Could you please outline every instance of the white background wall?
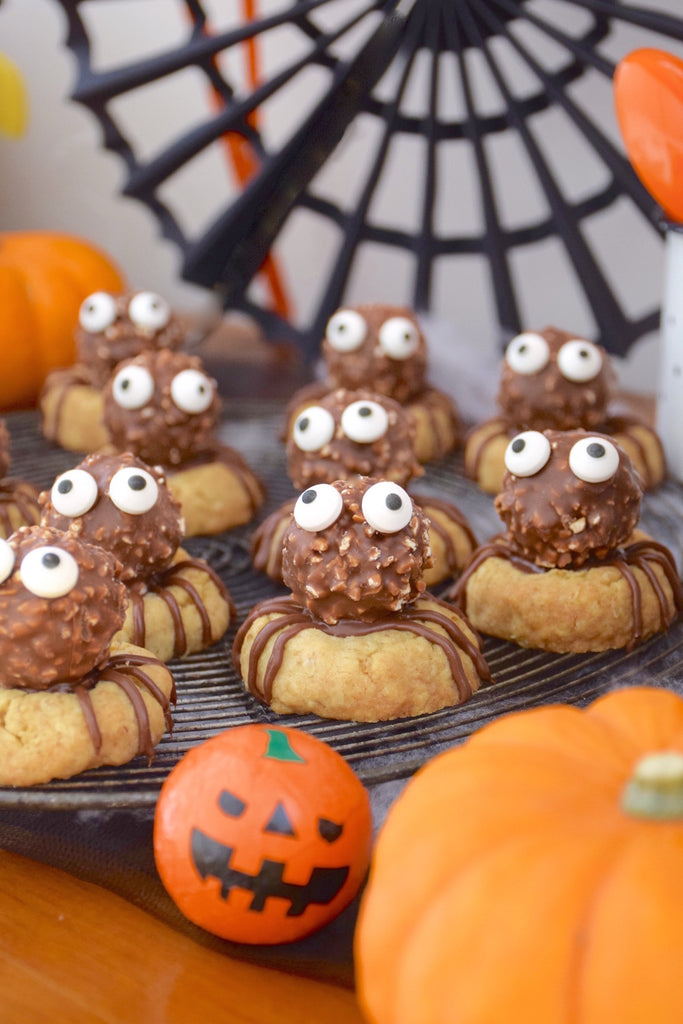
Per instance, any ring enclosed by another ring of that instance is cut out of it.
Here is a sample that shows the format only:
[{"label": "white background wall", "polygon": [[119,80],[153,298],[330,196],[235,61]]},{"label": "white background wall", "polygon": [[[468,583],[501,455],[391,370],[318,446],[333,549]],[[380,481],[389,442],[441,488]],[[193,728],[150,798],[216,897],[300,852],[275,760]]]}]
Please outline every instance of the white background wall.
[{"label": "white background wall", "polygon": [[[207,294],[179,279],[180,255],[174,244],[161,238],[157,222],[142,204],[118,195],[126,173],[120,158],[100,148],[100,128],[89,112],[68,99],[76,74],[75,60],[65,45],[67,19],[55,0],[5,0],[0,7],[0,50],[16,61],[27,80],[31,107],[29,131],[20,141],[0,139],[0,229],[45,228],[75,232],[101,244],[120,262],[132,283],[161,291],[179,308],[201,308]],[[498,357],[500,339],[486,270],[480,259],[445,263],[435,277],[435,361],[460,359],[464,342],[482,359]],[[624,202],[584,225],[619,299],[633,316],[643,312],[660,299],[663,245]],[[174,0],[100,0],[80,7],[89,13],[96,67],[108,69],[168,48],[187,34],[182,5]],[[152,154],[177,133],[206,117],[207,93],[202,76],[190,69],[170,80],[117,101],[114,110],[139,152]],[[549,242],[516,256],[514,269],[522,296],[522,314],[528,328],[553,323],[589,337],[594,326],[571,270],[561,270],[562,246]],[[330,227],[303,213],[296,223],[288,223],[278,246],[281,266],[299,318],[306,319],[338,239]],[[170,183],[163,194],[189,236],[199,232],[227,203],[237,187],[217,146]],[[604,184],[604,169],[564,117],[549,110],[533,124],[535,135],[564,193],[572,199],[591,194]],[[490,142],[497,169],[494,183],[505,225],[531,223],[545,204],[514,137],[504,133]],[[413,229],[419,215],[420,147],[409,141],[392,147],[382,188],[370,211],[375,221]],[[443,149],[437,217],[445,234],[479,230],[477,185],[470,153],[455,145]],[[318,193],[351,204],[375,140],[376,125],[360,120],[349,132],[315,183]],[[360,254],[349,285],[347,301],[404,298],[412,270],[405,258],[364,250]],[[303,73],[263,109],[262,130],[270,145],[276,145],[312,104],[321,71]],[[593,71],[572,87],[572,96],[619,145],[609,80]],[[658,341],[654,335],[636,346],[622,370],[624,384],[639,390],[654,389]],[[281,30],[263,37],[262,55],[269,74],[286,64],[305,46],[298,32]],[[683,56],[683,46],[622,25],[601,51],[613,61],[640,45],[659,45]],[[533,10],[562,26],[570,24],[578,9],[562,0],[534,0]],[[481,112],[495,112],[500,101],[483,68],[472,61]],[[417,61],[404,106],[415,113],[425,101],[426,66]],[[205,5],[218,29],[236,23],[238,0],[210,0]],[[523,67],[514,68],[501,49],[500,63],[513,78],[518,73],[519,94],[538,88]],[[350,15],[360,0],[337,0],[321,15],[322,23]],[[683,15],[683,0],[640,0],[643,6]],[[227,55],[225,69],[238,85],[246,79],[238,53]],[[548,67],[567,57],[530,40],[536,56]],[[459,99],[456,89],[442,91],[442,114],[457,117]],[[259,10],[265,14],[282,8],[283,0],[260,0]]]}]

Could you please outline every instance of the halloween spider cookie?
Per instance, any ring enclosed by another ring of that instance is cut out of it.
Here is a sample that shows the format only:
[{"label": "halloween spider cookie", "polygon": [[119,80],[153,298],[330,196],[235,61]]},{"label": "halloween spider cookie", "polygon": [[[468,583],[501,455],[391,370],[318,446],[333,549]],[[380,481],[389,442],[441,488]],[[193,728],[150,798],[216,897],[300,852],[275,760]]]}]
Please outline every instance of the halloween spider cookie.
[{"label": "halloween spider cookie", "polygon": [[465,443],[465,471],[488,493],[496,494],[500,488],[505,470],[504,457],[509,442],[521,429],[564,430],[582,428],[607,434],[630,455],[646,489],[652,489],[663,480],[666,470],[661,442],[653,429],[636,417],[609,412],[616,382],[616,374],[607,352],[602,347],[552,327],[539,332],[525,332],[512,340],[506,349],[498,396],[499,416],[477,426],[469,433]]},{"label": "halloween spider cookie", "polygon": [[170,493],[160,467],[150,467],[131,453],[116,455],[98,453],[89,456],[73,469],[59,476],[50,491],[40,495],[45,525],[68,531],[111,552],[120,562],[119,577],[127,586],[128,604],[124,621],[116,639],[145,647],[163,661],[197,652],[210,646],[222,637],[228,627],[233,609],[232,599],[220,578],[204,560],[190,557],[180,546],[183,535],[183,522],[179,504]]},{"label": "halloween spider cookie", "polygon": [[318,382],[300,390],[292,399],[288,413],[288,436],[302,408],[315,403],[327,391],[337,388],[353,390],[370,387],[374,392],[391,397],[410,411],[416,423],[415,453],[418,460],[424,462],[442,457],[459,443],[461,431],[458,415],[453,401],[444,393],[428,385],[426,379],[428,359],[426,341],[415,315],[411,310],[401,307],[376,303],[338,310],[328,322],[322,348],[327,374],[325,383]]},{"label": "halloween spider cookie", "polygon": [[[353,482],[362,477],[377,476],[404,485],[424,472],[415,455],[415,425],[412,415],[391,398],[365,389],[354,391],[340,388],[323,396],[318,403],[305,407],[296,418],[287,446],[287,471],[295,487],[300,490],[316,483],[331,483],[340,478]],[[423,575],[428,587],[455,575],[468,560],[477,543],[464,514],[452,503],[424,496],[417,499],[430,522],[430,542],[433,564]],[[275,511],[259,526],[252,540],[254,567],[278,581],[282,579],[282,540],[296,503],[292,500]]]},{"label": "halloween spider cookie", "polygon": [[0,538],[6,538],[15,530],[24,525],[36,524],[40,518],[40,509],[38,503],[38,493],[32,485],[25,481],[10,478],[6,476],[10,463],[10,438],[4,420],[0,419]]},{"label": "halloween spider cookie", "polygon": [[507,528],[505,535],[480,548],[449,596],[480,631],[526,646],[561,652],[599,651],[632,646],[665,629],[683,610],[683,593],[674,560],[668,549],[637,530],[642,493],[640,479],[628,454],[605,435],[580,431],[529,431],[522,432],[508,444],[505,459],[507,470],[495,505]]},{"label": "halloween spider cookie", "polygon": [[77,360],[73,367],[57,370],[48,376],[39,401],[44,436],[64,448],[77,451],[95,451],[105,446],[110,438],[102,420],[102,390],[118,362],[145,351],[165,348],[177,350],[184,342],[184,333],[180,323],[163,297],[151,291],[135,291],[117,295],[106,292],[96,292],[85,299],[81,306],[75,335]]},{"label": "halloween spider cookie", "polygon": [[417,715],[464,702],[490,675],[476,635],[465,618],[443,602],[426,594],[423,571],[430,561],[428,521],[403,488],[389,481],[364,478],[355,483],[318,484],[304,491],[297,501],[283,544],[283,579],[293,594],[257,604],[239,630],[233,646],[234,663],[252,694],[279,713],[313,713],[330,718],[372,721]]},{"label": "halloween spider cookie", "polygon": [[120,363],[104,389],[104,422],[114,446],[120,451],[132,451],[146,462],[165,468],[169,489],[181,505],[187,536],[215,534],[250,521],[263,501],[263,489],[258,479],[238,452],[220,443],[216,436],[221,405],[216,382],[205,373],[200,358],[182,353],[162,350],[143,354]]},{"label": "halloween spider cookie", "polygon": [[145,648],[112,642],[125,617],[126,589],[117,576],[118,565],[114,556],[97,546],[82,541],[76,535],[41,526],[23,527],[6,540],[0,540],[0,785],[28,786],[71,776],[101,764],[122,765],[142,752],[151,760],[155,746],[171,724],[169,705],[175,698],[173,679],[168,669]]}]

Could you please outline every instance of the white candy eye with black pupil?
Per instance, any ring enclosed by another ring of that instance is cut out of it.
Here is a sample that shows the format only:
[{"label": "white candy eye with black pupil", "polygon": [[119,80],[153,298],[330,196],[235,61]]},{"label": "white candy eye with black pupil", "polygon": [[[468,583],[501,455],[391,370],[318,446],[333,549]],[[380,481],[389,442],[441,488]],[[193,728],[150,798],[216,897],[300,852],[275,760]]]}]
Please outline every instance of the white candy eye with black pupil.
[{"label": "white candy eye with black pupil", "polygon": [[43,598],[56,598],[68,594],[76,585],[79,575],[78,565],[75,559],[69,552],[54,546],[40,546],[28,552],[21,562],[19,573],[23,586],[34,595]]},{"label": "white candy eye with black pupil", "polygon": [[513,338],[506,348],[505,359],[510,369],[521,375],[533,375],[540,372],[548,364],[550,356],[550,349],[548,343],[541,335],[531,332],[525,332]]},{"label": "white candy eye with black pupil", "polygon": [[341,415],[341,424],[344,434],[351,440],[361,444],[372,443],[385,435],[389,425],[389,419],[387,411],[377,402],[364,400],[359,400],[346,407]]},{"label": "white candy eye with black pupil", "polygon": [[362,344],[367,334],[367,325],[363,316],[354,310],[342,309],[335,313],[328,322],[326,330],[326,339],[335,351],[345,353],[357,350]]},{"label": "white candy eye with black pupil", "polygon": [[419,344],[419,332],[417,326],[410,320],[404,317],[393,317],[383,323],[379,331],[379,343],[384,353],[392,359],[397,360],[407,359],[415,353]]},{"label": "white candy eye with black pupil", "polygon": [[333,524],[337,520],[343,509],[343,502],[340,492],[330,484],[319,484],[305,490],[297,500],[294,510],[294,520],[300,528],[309,532],[317,532],[325,529]]},{"label": "white candy eye with black pupil", "polygon": [[116,303],[112,295],[105,292],[96,292],[87,297],[80,306],[79,315],[79,324],[86,331],[90,333],[100,333],[113,324],[117,317]]},{"label": "white candy eye with black pupil", "polygon": [[169,305],[164,298],[154,292],[141,292],[134,295],[128,306],[128,315],[136,326],[145,330],[160,330],[168,324],[171,313]]},{"label": "white candy eye with black pupil", "polygon": [[303,410],[296,420],[292,433],[293,441],[301,451],[310,452],[318,451],[333,439],[335,428],[334,418],[330,412],[321,406],[312,406]]},{"label": "white candy eye with black pupil", "polygon": [[413,514],[413,507],[411,498],[403,488],[390,481],[382,481],[369,487],[363,497],[361,507],[366,522],[376,531],[383,534],[393,534],[405,528],[409,523]]},{"label": "white candy eye with black pupil", "polygon": [[543,434],[537,431],[526,431],[519,434],[508,444],[504,458],[506,467],[514,476],[525,477],[532,476],[539,472],[547,463],[550,457],[551,450],[549,441]]},{"label": "white candy eye with black pupil", "polygon": [[97,483],[91,474],[81,469],[74,469],[63,474],[56,479],[51,490],[51,503],[57,513],[71,518],[83,515],[91,509],[97,500],[98,492]]},{"label": "white candy eye with black pupil", "polygon": [[152,375],[145,367],[134,365],[130,365],[120,370],[115,376],[112,385],[112,394],[115,401],[121,408],[133,410],[141,408],[149,402],[154,393],[154,381]]},{"label": "white candy eye with black pupil", "polygon": [[4,583],[9,577],[13,570],[15,562],[15,556],[13,548],[4,538],[0,538],[0,583]]},{"label": "white candy eye with black pupil", "polygon": [[196,369],[191,368],[182,371],[173,378],[170,389],[173,402],[180,410],[192,414],[198,414],[207,410],[213,401],[214,393],[214,383],[207,375]]},{"label": "white candy eye with black pupil", "polygon": [[158,498],[158,486],[156,480],[145,470],[135,467],[128,467],[117,471],[112,478],[109,485],[108,495],[113,503],[120,511],[135,515],[139,515],[147,512],[154,507]]},{"label": "white candy eye with black pupil", "polygon": [[603,359],[599,348],[590,342],[583,340],[572,340],[565,343],[558,352],[557,361],[561,373],[567,380],[577,383],[583,383],[594,379],[599,373],[602,367]]},{"label": "white candy eye with black pupil", "polygon": [[577,442],[572,446],[569,456],[569,466],[573,474],[580,480],[591,483],[602,483],[612,478],[619,467],[619,454],[617,448],[610,442],[604,438],[598,437],[589,437]]}]

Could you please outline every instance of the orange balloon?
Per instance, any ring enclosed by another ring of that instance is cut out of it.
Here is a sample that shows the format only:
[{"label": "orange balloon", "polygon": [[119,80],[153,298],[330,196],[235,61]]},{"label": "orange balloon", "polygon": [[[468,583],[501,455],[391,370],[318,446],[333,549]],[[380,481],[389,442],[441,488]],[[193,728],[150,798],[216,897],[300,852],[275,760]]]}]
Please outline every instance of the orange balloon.
[{"label": "orange balloon", "polygon": [[186,917],[208,931],[234,941],[255,944],[273,944],[291,941],[312,933],[339,914],[357,894],[367,872],[372,844],[372,820],[368,793],[347,762],[328,745],[303,731],[279,726],[256,724],[232,728],[199,745],[183,757],[164,782],[155,813],[154,848],[158,871],[169,894]]},{"label": "orange balloon", "polygon": [[614,96],[618,121],[629,159],[636,173],[650,194],[662,207],[668,218],[677,223],[683,223],[683,61],[664,51],[648,48],[632,51],[618,63],[614,77]]}]

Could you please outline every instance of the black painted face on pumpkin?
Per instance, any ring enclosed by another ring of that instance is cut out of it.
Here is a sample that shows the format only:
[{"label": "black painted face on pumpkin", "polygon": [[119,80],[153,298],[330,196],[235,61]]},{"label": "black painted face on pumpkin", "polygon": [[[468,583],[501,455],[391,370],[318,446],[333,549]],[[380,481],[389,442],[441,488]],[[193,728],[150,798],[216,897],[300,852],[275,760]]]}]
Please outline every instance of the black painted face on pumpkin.
[{"label": "black painted face on pumpkin", "polygon": [[[303,883],[286,881],[288,860],[263,857],[257,872],[251,873],[234,866],[236,848],[241,841],[259,843],[258,830],[265,836],[284,837],[292,841],[292,850],[303,839],[311,843],[311,836],[302,837],[284,799],[277,799],[263,820],[258,820],[246,801],[226,787],[218,796],[218,807],[230,822],[228,827],[237,831],[235,844],[228,845],[208,835],[197,827],[193,829],[191,837],[191,854],[196,870],[202,879],[215,878],[221,883],[220,897],[227,900],[233,889],[240,889],[253,894],[247,909],[254,912],[263,912],[270,897],[289,901],[288,917],[300,916],[312,904],[327,905],[339,894],[349,874],[349,866],[312,866],[308,880]],[[285,763],[305,763],[293,750],[284,733],[271,729],[266,758]],[[344,825],[323,816],[316,816],[315,829],[322,844],[335,844],[343,834]],[[268,806],[262,799],[257,801],[259,812]],[[257,832],[242,836],[244,825]]]}]

